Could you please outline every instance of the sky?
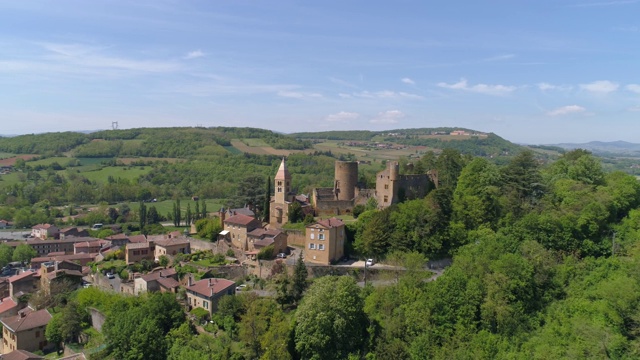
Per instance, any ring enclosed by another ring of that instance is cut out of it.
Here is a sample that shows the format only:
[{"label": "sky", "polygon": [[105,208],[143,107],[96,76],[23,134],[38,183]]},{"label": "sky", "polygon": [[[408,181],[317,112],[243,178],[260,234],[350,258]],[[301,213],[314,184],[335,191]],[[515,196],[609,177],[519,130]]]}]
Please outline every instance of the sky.
[{"label": "sky", "polygon": [[190,126],[243,126],[264,128],[286,133],[308,131],[347,130],[380,130],[427,127],[459,127],[494,133],[513,142],[535,144],[621,140],[640,143],[640,0],[404,1],[336,1],[150,0],[120,1],[84,0],[28,1],[0,0],[0,135],[108,129],[117,121],[119,128]]}]

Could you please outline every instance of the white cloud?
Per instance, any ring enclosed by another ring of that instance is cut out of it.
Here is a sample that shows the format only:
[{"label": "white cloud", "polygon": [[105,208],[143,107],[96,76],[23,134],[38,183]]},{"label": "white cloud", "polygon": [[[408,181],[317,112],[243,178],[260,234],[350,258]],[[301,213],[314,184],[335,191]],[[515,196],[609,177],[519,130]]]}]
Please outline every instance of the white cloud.
[{"label": "white cloud", "polygon": [[401,81],[406,84],[413,85],[415,85],[415,81],[411,80],[413,79],[408,78],[404,77],[406,78],[402,78]]},{"label": "white cloud", "polygon": [[320,94],[316,93],[310,93],[291,91],[280,91],[276,93],[278,96],[287,98],[304,99],[316,98],[320,98],[324,97]]},{"label": "white cloud", "polygon": [[542,91],[548,91],[553,90],[564,91],[571,90],[573,86],[565,85],[556,85],[544,82],[537,84],[538,89]]},{"label": "white cloud", "polygon": [[392,99],[399,99],[403,98],[408,99],[423,99],[423,97],[419,95],[410,93],[402,92],[397,92],[386,90],[382,90],[384,91],[380,91],[374,92],[364,91],[351,94],[355,97],[375,99],[373,98]]},{"label": "white cloud", "polygon": [[517,55],[513,54],[502,54],[504,55],[500,55],[484,59],[484,61],[490,62],[495,61],[501,61],[508,60],[513,58]]},{"label": "white cloud", "polygon": [[398,110],[390,110],[381,112],[374,118],[370,120],[371,123],[376,124],[394,124],[398,122],[398,121],[406,116],[402,111]]},{"label": "white cloud", "polygon": [[619,88],[619,84],[606,80],[602,80],[586,84],[580,84],[580,88],[587,91],[600,94],[607,94],[615,91]]},{"label": "white cloud", "polygon": [[553,110],[548,112],[547,111],[547,115],[552,116],[559,116],[572,114],[583,113],[587,110],[585,108],[577,105],[567,105],[569,106],[564,106]]},{"label": "white cloud", "polygon": [[490,95],[505,95],[511,93],[517,89],[515,86],[499,85],[478,84],[469,86],[467,80],[463,78],[458,82],[453,84],[449,84],[442,82],[438,83],[437,86],[444,88],[455,90],[459,90],[478,93]]},{"label": "white cloud", "polygon": [[203,57],[206,55],[200,50],[196,50],[188,53],[182,58],[187,60]]},{"label": "white cloud", "polygon": [[330,115],[326,117],[326,121],[333,122],[354,120],[360,117],[360,115],[359,114],[354,112],[349,112],[341,111],[335,114],[330,114]]},{"label": "white cloud", "polygon": [[629,91],[640,94],[640,85],[636,84],[630,84],[626,86],[626,89]]}]

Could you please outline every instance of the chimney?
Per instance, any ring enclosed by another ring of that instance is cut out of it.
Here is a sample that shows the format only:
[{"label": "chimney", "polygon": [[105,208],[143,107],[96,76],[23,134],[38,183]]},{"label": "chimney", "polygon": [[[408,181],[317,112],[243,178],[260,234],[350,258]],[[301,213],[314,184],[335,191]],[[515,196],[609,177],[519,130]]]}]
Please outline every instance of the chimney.
[{"label": "chimney", "polygon": [[188,287],[191,287],[193,284],[192,280],[192,276],[191,273],[188,277]]},{"label": "chimney", "polygon": [[20,318],[22,318],[26,317],[26,313],[23,311],[19,311],[21,312],[18,312]]}]

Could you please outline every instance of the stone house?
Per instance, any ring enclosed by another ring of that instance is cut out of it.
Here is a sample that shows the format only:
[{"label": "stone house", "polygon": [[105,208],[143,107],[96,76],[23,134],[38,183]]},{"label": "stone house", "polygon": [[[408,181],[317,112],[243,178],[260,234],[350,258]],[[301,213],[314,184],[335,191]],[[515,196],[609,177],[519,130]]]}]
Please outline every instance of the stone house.
[{"label": "stone house", "polygon": [[46,309],[35,311],[29,308],[19,311],[17,315],[5,318],[0,320],[3,326],[3,353],[5,354],[15,350],[37,351],[45,349],[48,344],[45,335],[46,326],[53,316]]},{"label": "stone house", "polygon": [[189,310],[197,307],[202,308],[208,311],[210,315],[217,311],[218,301],[222,296],[235,294],[235,282],[229,280],[217,278],[210,278],[201,280],[194,283],[193,282],[190,274],[188,287],[186,287]]},{"label": "stone house", "polygon": [[47,224],[39,224],[32,227],[31,237],[39,238],[45,240],[49,238],[54,238],[58,237],[60,231],[55,225]]},{"label": "stone house", "polygon": [[134,279],[134,294],[139,295],[145,292],[154,292],[158,291],[163,292],[170,292],[175,293],[179,287],[178,276],[176,271],[173,267],[169,269],[164,269],[152,272]]},{"label": "stone house", "polygon": [[154,261],[155,242],[145,242],[143,243],[127,243],[126,248],[125,260],[127,264],[136,263],[141,261],[144,259],[151,261]]},{"label": "stone house", "polygon": [[344,256],[345,232],[345,226],[343,221],[334,217],[326,220],[320,220],[307,226],[306,229],[305,254],[305,262],[328,265],[338,260]]},{"label": "stone house", "polygon": [[233,247],[245,251],[249,250],[249,247],[247,234],[253,230],[261,227],[261,222],[252,217],[242,214],[238,214],[224,220],[224,231],[228,231],[227,235]]},{"label": "stone house", "polygon": [[185,238],[175,238],[173,237],[168,239],[158,240],[155,243],[155,259],[158,260],[161,256],[166,255],[164,256],[172,257],[178,254],[189,254],[191,249],[190,246],[190,242]]},{"label": "stone house", "polygon": [[272,245],[274,246],[274,254],[283,252],[287,253],[287,234],[277,229],[271,229],[267,230],[262,228],[257,228],[247,234],[249,241],[249,251],[259,251],[265,247]]}]

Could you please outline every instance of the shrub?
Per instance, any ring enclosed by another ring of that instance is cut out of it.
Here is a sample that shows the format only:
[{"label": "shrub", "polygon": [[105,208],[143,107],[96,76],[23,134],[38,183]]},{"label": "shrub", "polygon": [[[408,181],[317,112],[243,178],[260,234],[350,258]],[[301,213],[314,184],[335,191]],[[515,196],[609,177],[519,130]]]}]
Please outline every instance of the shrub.
[{"label": "shrub", "polygon": [[261,249],[257,255],[258,260],[268,260],[273,259],[274,255],[274,251],[275,249],[273,245],[270,245],[266,247],[262,249]]}]

